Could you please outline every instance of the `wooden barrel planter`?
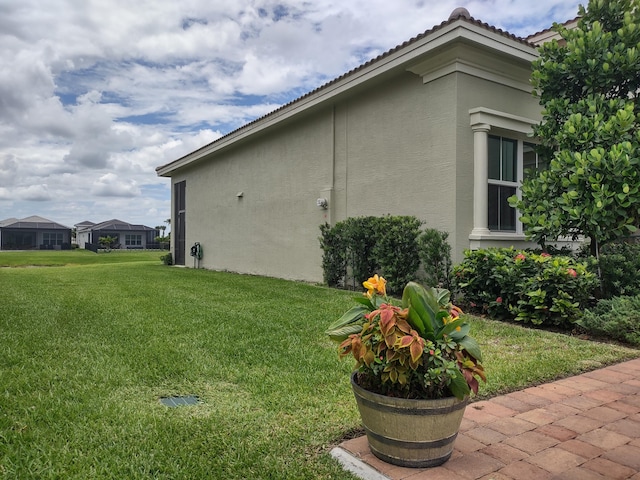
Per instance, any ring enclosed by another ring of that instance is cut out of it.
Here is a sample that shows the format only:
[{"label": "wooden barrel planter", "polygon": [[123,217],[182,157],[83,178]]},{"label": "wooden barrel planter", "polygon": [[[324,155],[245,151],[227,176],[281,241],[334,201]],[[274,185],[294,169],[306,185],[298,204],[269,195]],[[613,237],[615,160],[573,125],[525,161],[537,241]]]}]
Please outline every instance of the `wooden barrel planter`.
[{"label": "wooden barrel planter", "polygon": [[418,400],[389,397],[367,391],[356,383],[356,372],[351,377],[351,382],[358,407],[372,453],[383,461],[396,465],[407,467],[433,467],[443,464],[450,458],[469,397],[462,400],[452,397],[430,400]]}]

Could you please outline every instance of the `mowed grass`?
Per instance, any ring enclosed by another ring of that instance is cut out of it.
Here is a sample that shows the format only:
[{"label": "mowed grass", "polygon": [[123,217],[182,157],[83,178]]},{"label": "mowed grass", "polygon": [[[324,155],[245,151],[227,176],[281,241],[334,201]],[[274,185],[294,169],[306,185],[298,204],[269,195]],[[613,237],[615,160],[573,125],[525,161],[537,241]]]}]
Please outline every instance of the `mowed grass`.
[{"label": "mowed grass", "polygon": [[91,251],[82,249],[60,251],[50,250],[20,251],[0,251],[0,267],[56,266],[89,265],[112,263],[147,262],[158,260],[163,255],[167,253],[166,251],[138,250],[123,250],[95,253]]},{"label": "mowed grass", "polygon": [[[114,252],[88,256],[83,252],[51,252],[72,258],[51,265],[68,265],[61,268],[0,268],[0,478],[96,478],[335,479],[352,478],[327,453],[342,437],[361,427],[348,379],[353,362],[337,360],[336,347],[322,335],[327,325],[351,305],[353,294],[302,283],[208,271],[162,266],[158,252]],[[480,389],[484,397],[639,356],[640,351],[481,319],[471,319],[473,331],[483,349],[489,382]],[[162,396],[198,395],[200,404],[169,409],[158,402]],[[34,252],[23,252],[23,260],[13,266],[32,264]],[[75,261],[73,256],[93,258],[93,262]],[[133,255],[149,255],[133,261]]]}]

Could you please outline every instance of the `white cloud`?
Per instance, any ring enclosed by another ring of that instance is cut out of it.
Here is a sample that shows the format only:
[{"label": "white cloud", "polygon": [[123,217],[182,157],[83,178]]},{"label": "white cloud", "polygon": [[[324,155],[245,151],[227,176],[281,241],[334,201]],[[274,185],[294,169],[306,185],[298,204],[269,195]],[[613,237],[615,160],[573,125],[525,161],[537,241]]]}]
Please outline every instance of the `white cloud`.
[{"label": "white cloud", "polygon": [[33,185],[26,187],[19,187],[16,191],[18,199],[40,202],[48,201],[52,199],[51,193],[49,191],[47,184],[42,184],[38,185]]},{"label": "white cloud", "polygon": [[135,180],[127,180],[119,178],[116,174],[109,173],[102,176],[93,183],[90,194],[102,197],[126,197],[128,198],[140,196],[141,192]]},{"label": "white cloud", "polygon": [[[108,2],[70,0],[4,0],[0,9],[0,199],[0,219],[38,214],[70,226],[83,220],[101,221],[118,216],[122,220],[150,225],[160,224],[170,216],[170,181],[156,176],[155,168],[180,157],[340,75],[375,56],[446,20],[459,1],[389,0],[318,0],[311,2],[296,0],[139,0],[112,0]],[[465,6],[476,19],[524,36],[576,16],[578,1],[540,0],[536,3],[510,0],[469,0]]]}]

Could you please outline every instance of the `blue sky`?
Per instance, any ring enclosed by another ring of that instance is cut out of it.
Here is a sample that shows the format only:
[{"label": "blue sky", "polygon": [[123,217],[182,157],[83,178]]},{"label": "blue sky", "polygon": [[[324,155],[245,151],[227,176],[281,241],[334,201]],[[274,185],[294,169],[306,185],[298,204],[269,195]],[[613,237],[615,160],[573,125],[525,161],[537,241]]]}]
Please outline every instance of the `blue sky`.
[{"label": "blue sky", "polygon": [[261,116],[446,20],[455,7],[465,6],[474,18],[522,37],[576,17],[579,2],[560,0],[477,0],[469,2],[421,0],[215,0],[101,0],[1,0],[0,11],[0,219],[38,215],[69,226],[85,220],[99,222],[114,218],[150,226],[161,225],[170,215],[170,180],[156,176],[155,168],[176,159]]}]

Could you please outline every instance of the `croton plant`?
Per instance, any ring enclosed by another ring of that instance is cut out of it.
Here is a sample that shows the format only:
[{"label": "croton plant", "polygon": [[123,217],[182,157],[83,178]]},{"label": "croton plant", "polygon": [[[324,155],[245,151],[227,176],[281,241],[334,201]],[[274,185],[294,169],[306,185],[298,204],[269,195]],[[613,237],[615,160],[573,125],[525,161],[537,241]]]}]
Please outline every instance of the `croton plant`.
[{"label": "croton plant", "polygon": [[341,357],[352,355],[355,359],[356,381],[362,387],[373,392],[395,397],[431,399],[455,396],[462,399],[472,392],[478,393],[479,379],[486,381],[480,349],[476,341],[468,335],[470,328],[459,308],[450,303],[450,292],[444,289],[426,288],[414,282],[410,282],[405,286],[401,302],[390,298],[386,295],[386,281],[382,276],[375,275],[363,283],[366,290],[364,295],[355,299],[358,303],[327,328],[327,333],[331,339],[339,343],[338,351]]}]

